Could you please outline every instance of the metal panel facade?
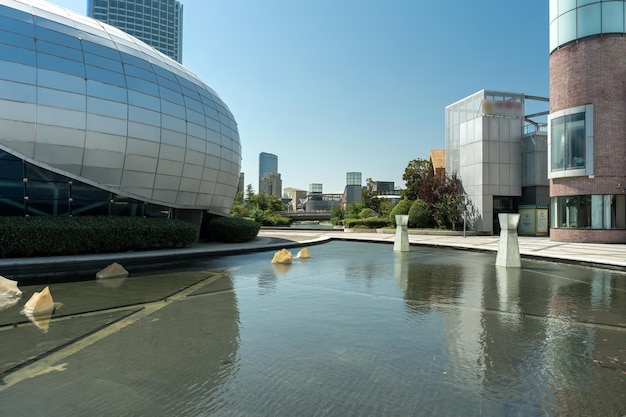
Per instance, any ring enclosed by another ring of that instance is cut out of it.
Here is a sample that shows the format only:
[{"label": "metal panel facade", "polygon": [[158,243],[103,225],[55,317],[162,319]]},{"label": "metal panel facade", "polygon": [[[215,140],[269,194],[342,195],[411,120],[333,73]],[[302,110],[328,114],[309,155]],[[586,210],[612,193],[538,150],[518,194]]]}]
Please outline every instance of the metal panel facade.
[{"label": "metal panel facade", "polygon": [[116,28],[48,3],[36,1],[0,0],[0,149],[29,163],[110,192],[169,207],[207,210],[216,214],[228,214],[236,191],[241,165],[241,146],[236,123],[226,104],[198,77],[178,63]]}]

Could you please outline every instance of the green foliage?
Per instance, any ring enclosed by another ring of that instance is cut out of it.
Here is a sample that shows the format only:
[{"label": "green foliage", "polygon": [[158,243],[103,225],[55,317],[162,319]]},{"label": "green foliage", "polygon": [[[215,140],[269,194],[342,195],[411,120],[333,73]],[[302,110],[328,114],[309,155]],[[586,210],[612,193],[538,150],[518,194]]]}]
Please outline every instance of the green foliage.
[{"label": "green foliage", "polygon": [[361,203],[350,203],[347,207],[347,211],[346,216],[349,217],[350,215],[359,217],[358,216],[359,214],[364,207],[365,206]]},{"label": "green foliage", "polygon": [[377,212],[370,208],[364,208],[359,214],[360,218],[365,218],[378,217],[378,213]]},{"label": "green foliage", "polygon": [[262,226],[288,226],[292,223],[293,219],[285,216],[271,214],[265,213],[261,221]]},{"label": "green foliage", "polygon": [[376,217],[369,217],[371,218],[349,219],[344,219],[343,223],[346,228],[372,228],[372,229],[385,227],[389,225],[389,220]]},{"label": "green foliage", "polygon": [[184,247],[196,240],[197,230],[195,226],[187,222],[175,220],[131,217],[84,217],[0,217],[0,257],[20,257],[66,255],[120,252],[135,250],[152,250],[165,248]]},{"label": "green foliage", "polygon": [[367,178],[367,186],[362,191],[361,195],[363,207],[371,209],[377,213],[380,213],[381,205],[381,200],[378,196],[378,193],[374,189],[374,182],[371,178]]},{"label": "green foliage", "polygon": [[389,214],[389,220],[393,227],[396,227],[396,223],[395,218],[396,215],[405,215],[409,214],[409,211],[411,207],[412,202],[407,199],[403,198],[400,202],[393,207]]},{"label": "green foliage", "polygon": [[379,216],[383,218],[388,218],[391,211],[395,205],[395,204],[390,201],[386,199],[382,199],[380,205],[380,207]]},{"label": "green foliage", "polygon": [[236,198],[232,206],[230,216],[234,218],[250,218],[259,223],[265,226],[286,226],[291,224],[292,219],[280,215],[286,208],[279,196],[262,193],[254,194],[251,185],[248,185],[248,196],[244,203],[238,203]]},{"label": "green foliage", "polygon": [[430,160],[422,159],[417,159],[409,162],[402,177],[403,180],[406,181],[406,187],[403,191],[403,197],[411,201],[413,201],[419,198],[423,198],[420,193],[421,184],[424,178],[433,174],[433,168]]},{"label": "green foliage", "polygon": [[212,219],[203,222],[200,236],[202,240],[229,243],[237,243],[250,241],[256,237],[261,226],[261,224],[255,221],[247,219],[234,217],[220,217]]},{"label": "green foliage", "polygon": [[335,218],[342,219],[345,217],[347,213],[345,209],[339,205],[340,206],[335,206],[332,211],[332,217]]},{"label": "green foliage", "polygon": [[330,220],[331,224],[336,225],[340,225],[347,214],[347,212],[344,208],[340,206],[337,206],[333,208],[332,212],[332,216]]},{"label": "green foliage", "polygon": [[417,199],[411,205],[410,209],[408,213],[409,217],[409,227],[422,228],[429,227],[432,223],[432,214],[429,205],[425,202],[423,200]]},{"label": "green foliage", "polygon": [[280,212],[285,210],[285,206],[282,201],[280,197],[272,194],[259,193],[250,197],[247,202],[249,206],[255,206],[263,211],[276,212]]}]

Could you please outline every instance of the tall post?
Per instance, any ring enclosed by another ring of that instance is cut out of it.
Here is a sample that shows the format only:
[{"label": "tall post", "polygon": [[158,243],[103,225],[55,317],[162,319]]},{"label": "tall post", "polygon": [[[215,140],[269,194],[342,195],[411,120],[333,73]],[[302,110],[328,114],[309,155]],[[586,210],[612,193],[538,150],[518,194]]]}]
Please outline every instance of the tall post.
[{"label": "tall post", "polygon": [[394,242],[394,246],[393,250],[402,252],[410,250],[408,235],[408,215],[395,215],[396,223],[396,232]]},{"label": "tall post", "polygon": [[519,250],[519,246],[517,230],[520,218],[520,214],[516,213],[499,213],[498,216],[501,230],[500,235],[499,248],[497,254],[495,266],[511,267],[521,267],[521,259]]}]

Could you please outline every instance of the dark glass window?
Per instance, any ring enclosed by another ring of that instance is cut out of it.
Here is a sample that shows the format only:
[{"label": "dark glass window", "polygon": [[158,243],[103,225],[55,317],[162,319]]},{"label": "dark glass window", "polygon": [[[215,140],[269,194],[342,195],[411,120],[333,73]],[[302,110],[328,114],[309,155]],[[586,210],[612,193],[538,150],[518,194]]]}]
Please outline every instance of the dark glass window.
[{"label": "dark glass window", "polygon": [[120,61],[120,55],[116,49],[109,48],[94,42],[88,41],[83,40],[82,43],[84,51],[92,54],[111,59],[116,61]]},{"label": "dark glass window", "polygon": [[18,47],[9,46],[9,45],[0,44],[0,56],[2,56],[2,59],[7,61],[14,62],[31,66],[36,66],[36,56],[35,51]]},{"label": "dark glass window", "polygon": [[79,40],[77,37],[46,29],[40,27],[36,27],[36,36],[38,41],[43,40],[47,42],[53,43],[77,50],[81,51],[81,45]]},{"label": "dark glass window", "polygon": [[83,63],[62,58],[55,56],[42,53],[37,53],[37,64],[39,67],[63,73],[84,77],[85,75],[85,68]]},{"label": "dark glass window", "polygon": [[586,157],[585,122],[585,112],[569,115],[552,119],[551,124],[551,170],[555,171],[573,169],[585,169]]},{"label": "dark glass window", "polygon": [[26,49],[35,50],[35,42],[33,36],[25,36],[8,32],[3,32],[0,38],[0,43],[15,46]]}]

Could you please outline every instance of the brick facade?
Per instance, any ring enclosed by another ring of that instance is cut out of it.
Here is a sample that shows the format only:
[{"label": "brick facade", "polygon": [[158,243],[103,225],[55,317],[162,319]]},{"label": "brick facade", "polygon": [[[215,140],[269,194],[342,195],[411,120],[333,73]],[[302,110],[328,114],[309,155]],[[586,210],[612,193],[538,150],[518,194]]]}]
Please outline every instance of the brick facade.
[{"label": "brick facade", "polygon": [[[550,180],[550,197],[576,195],[601,194],[621,194],[626,192],[626,37],[616,36],[606,36],[580,40],[553,52],[550,58],[550,112],[591,104],[593,108],[594,140],[593,144],[594,150],[593,158],[594,176],[557,178]],[[626,230],[597,230],[551,229],[551,239],[558,240],[589,242],[626,242]]]}]

